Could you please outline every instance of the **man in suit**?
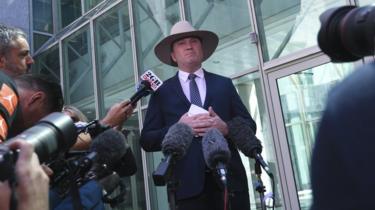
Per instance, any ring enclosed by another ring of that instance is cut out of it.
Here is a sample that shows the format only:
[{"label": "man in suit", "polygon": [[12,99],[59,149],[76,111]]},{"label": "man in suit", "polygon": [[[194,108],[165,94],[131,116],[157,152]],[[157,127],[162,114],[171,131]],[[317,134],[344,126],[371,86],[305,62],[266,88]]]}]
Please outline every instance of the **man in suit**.
[{"label": "man in suit", "polygon": [[371,63],[363,66],[355,71],[333,89],[329,94],[328,101],[320,125],[313,152],[311,167],[311,178],[313,194],[313,205],[312,210],[344,210],[367,209],[374,209],[373,194],[371,193],[375,187],[375,170],[373,166],[374,162],[375,134],[374,129],[375,109],[375,63]]},{"label": "man in suit", "polygon": [[[222,199],[223,195],[221,188],[214,179],[214,173],[208,170],[203,157],[201,141],[203,136],[208,129],[217,128],[225,137],[228,133],[228,128],[226,122],[239,115],[248,121],[255,133],[256,125],[240,98],[231,80],[222,76],[208,72],[202,68],[202,62],[211,56],[218,44],[218,38],[215,33],[208,31],[196,30],[186,21],[180,21],[171,28],[171,35],[160,41],[154,50],[156,55],[162,62],[178,68],[177,74],[164,82],[162,86],[151,96],[140,140],[143,148],[149,152],[160,151],[162,141],[170,126],[178,122],[186,124],[192,128],[195,136],[185,156],[177,162],[174,172],[178,183],[176,194],[177,205],[179,210],[204,210],[216,210],[223,209]],[[227,167],[228,173],[229,203],[232,210],[246,210],[250,209],[247,178],[238,152],[233,142],[227,139],[231,153],[231,159]],[[187,113],[192,103],[209,111],[207,114],[188,115]]]}]

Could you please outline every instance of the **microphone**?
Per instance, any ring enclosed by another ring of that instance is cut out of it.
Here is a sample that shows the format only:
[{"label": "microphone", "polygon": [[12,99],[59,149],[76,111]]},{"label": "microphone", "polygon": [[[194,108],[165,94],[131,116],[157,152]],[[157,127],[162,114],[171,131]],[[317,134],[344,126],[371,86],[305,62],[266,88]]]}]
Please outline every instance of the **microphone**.
[{"label": "microphone", "polygon": [[125,136],[120,132],[116,130],[112,129],[108,129],[103,132],[93,139],[90,149],[90,151],[93,151],[97,153],[95,164],[96,165],[95,172],[97,172],[99,178],[103,177],[114,171],[121,176],[129,176],[134,174],[137,169],[135,159],[132,152],[130,148],[126,142]]},{"label": "microphone", "polygon": [[260,153],[262,152],[262,146],[260,141],[255,135],[253,130],[252,130],[248,121],[241,117],[236,117],[226,123],[229,131],[228,135],[229,137],[243,154],[258,161],[267,174],[271,177],[274,177],[268,165],[264,160]]},{"label": "microphone", "polygon": [[202,141],[202,146],[203,154],[205,161],[207,165],[210,169],[216,169],[222,183],[226,186],[227,182],[226,175],[226,166],[231,158],[231,154],[226,140],[223,136],[218,129],[214,128],[207,131],[207,133],[203,136]]},{"label": "microphone", "polygon": [[162,142],[162,151],[165,157],[153,173],[153,178],[155,186],[164,186],[170,180],[172,173],[172,167],[176,161],[181,159],[186,153],[186,152],[190,146],[191,142],[193,138],[193,132],[191,128],[187,125],[183,123],[176,123],[170,127]]},{"label": "microphone", "polygon": [[132,106],[135,106],[138,101],[139,100],[143,97],[144,97],[156,91],[163,83],[151,70],[147,70],[145,73],[140,76],[141,81],[140,82],[138,85],[136,93],[130,98],[130,102]]}]

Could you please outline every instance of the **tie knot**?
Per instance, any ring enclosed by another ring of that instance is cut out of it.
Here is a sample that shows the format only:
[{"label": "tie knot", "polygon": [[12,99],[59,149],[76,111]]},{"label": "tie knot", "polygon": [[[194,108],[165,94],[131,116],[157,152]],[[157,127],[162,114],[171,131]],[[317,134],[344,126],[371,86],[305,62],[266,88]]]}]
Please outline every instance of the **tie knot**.
[{"label": "tie knot", "polygon": [[188,79],[190,80],[194,80],[197,76],[194,74],[189,74]]}]

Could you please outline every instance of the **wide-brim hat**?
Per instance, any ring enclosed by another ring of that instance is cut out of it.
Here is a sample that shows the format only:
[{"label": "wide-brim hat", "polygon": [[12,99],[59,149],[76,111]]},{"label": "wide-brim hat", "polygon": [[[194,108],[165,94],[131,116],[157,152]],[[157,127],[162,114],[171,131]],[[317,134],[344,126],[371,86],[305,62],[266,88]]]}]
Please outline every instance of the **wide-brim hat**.
[{"label": "wide-brim hat", "polygon": [[174,62],[171,57],[172,45],[175,42],[181,39],[188,37],[198,37],[201,41],[203,52],[203,61],[209,58],[215,50],[218,45],[218,40],[219,42],[218,36],[214,33],[210,31],[201,30],[197,30],[187,21],[178,21],[171,29],[170,35],[166,37],[162,40],[155,46],[154,51],[159,60],[166,64],[173,66],[177,66],[177,63]]}]

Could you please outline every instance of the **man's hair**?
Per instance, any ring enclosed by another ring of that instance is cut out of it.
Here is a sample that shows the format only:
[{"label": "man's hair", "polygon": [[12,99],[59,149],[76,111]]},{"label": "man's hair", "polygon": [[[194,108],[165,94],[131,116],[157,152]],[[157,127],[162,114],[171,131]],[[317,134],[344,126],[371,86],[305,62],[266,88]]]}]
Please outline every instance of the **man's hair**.
[{"label": "man's hair", "polygon": [[22,88],[29,89],[37,91],[41,91],[46,94],[47,98],[46,111],[53,112],[61,112],[64,103],[63,96],[60,84],[46,75],[38,74],[29,74],[31,73],[27,74],[21,75],[15,78],[18,88]]},{"label": "man's hair", "polygon": [[3,24],[0,23],[0,56],[2,56],[6,55],[10,48],[13,47],[13,42],[19,38],[22,38],[27,39],[27,36],[25,32],[18,28],[7,26]]}]

